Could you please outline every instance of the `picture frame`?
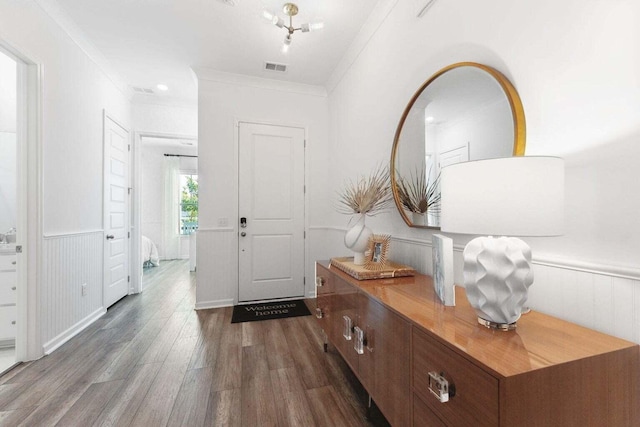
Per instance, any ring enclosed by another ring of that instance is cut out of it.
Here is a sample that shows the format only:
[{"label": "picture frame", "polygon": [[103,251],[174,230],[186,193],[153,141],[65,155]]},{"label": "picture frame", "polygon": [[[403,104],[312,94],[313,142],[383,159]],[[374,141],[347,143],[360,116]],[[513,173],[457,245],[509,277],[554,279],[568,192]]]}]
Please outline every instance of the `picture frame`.
[{"label": "picture frame", "polygon": [[379,270],[384,269],[387,263],[387,259],[391,236],[389,235],[375,235],[375,234],[370,237],[366,254],[367,258],[364,267],[369,270]]},{"label": "picture frame", "polygon": [[435,233],[432,237],[432,251],[433,273],[433,279],[435,291],[441,302],[446,306],[455,306],[454,272],[453,263],[453,242],[451,238]]}]

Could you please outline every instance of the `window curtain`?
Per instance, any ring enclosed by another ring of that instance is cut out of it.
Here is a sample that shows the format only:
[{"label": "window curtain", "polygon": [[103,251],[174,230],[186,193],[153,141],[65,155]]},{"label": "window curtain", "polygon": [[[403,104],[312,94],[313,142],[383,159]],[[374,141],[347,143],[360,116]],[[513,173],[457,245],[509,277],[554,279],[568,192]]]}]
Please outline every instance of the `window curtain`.
[{"label": "window curtain", "polygon": [[162,225],[163,229],[163,238],[164,258],[168,260],[180,258],[179,215],[179,171],[180,161],[179,157],[164,156],[164,204]]}]

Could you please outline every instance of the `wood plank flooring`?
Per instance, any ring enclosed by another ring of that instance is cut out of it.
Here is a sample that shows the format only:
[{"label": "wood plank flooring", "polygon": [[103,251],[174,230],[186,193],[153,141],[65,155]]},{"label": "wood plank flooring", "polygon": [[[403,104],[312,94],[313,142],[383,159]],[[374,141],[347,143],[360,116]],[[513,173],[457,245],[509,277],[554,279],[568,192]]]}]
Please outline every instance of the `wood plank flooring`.
[{"label": "wood plank flooring", "polygon": [[145,271],[143,293],[126,297],[108,310],[107,314],[53,353],[39,360],[20,365],[0,378],[0,425],[5,426],[258,426],[373,426],[366,418],[366,393],[336,351],[322,352],[322,336],[313,316],[235,324],[230,324],[232,308],[195,311],[195,274],[188,272],[188,261],[170,261]]}]

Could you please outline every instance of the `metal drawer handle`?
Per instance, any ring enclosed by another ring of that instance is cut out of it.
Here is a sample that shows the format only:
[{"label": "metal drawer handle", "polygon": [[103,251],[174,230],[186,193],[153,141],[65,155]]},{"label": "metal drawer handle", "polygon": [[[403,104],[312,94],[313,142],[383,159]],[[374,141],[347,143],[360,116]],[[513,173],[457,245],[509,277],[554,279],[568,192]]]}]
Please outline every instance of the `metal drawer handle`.
[{"label": "metal drawer handle", "polygon": [[344,322],[343,337],[348,341],[352,339],[351,333],[352,331],[352,321],[349,317],[345,315],[343,318]]},{"label": "metal drawer handle", "polygon": [[16,324],[16,321],[12,321],[11,324],[14,325]]},{"label": "metal drawer handle", "polygon": [[316,278],[316,286],[319,287],[323,287],[325,285],[326,281],[324,277],[318,276]]},{"label": "metal drawer handle", "polygon": [[455,397],[455,386],[452,382],[451,384],[444,378],[445,372],[438,373],[434,371],[428,372],[429,378],[429,391],[442,403],[448,402],[450,398]]},{"label": "metal drawer handle", "polygon": [[322,308],[318,307],[317,309],[316,307],[316,318],[318,319],[322,319],[324,316],[324,312],[323,314]]},{"label": "metal drawer handle", "polygon": [[16,290],[16,286],[14,286],[10,289],[15,290]]},{"label": "metal drawer handle", "polygon": [[16,265],[17,262],[14,260],[13,262],[12,260],[12,265]]}]

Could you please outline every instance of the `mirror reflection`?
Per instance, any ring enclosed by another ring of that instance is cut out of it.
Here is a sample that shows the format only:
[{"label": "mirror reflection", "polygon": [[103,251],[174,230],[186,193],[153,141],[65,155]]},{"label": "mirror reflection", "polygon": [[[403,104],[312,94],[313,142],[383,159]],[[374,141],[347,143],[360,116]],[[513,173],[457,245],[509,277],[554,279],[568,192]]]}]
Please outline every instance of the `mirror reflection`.
[{"label": "mirror reflection", "polygon": [[406,108],[399,124],[394,143],[391,166],[392,172],[392,187],[397,208],[409,226],[439,227],[439,175],[442,168],[451,164],[467,161],[524,154],[524,115],[517,92],[504,76],[492,68],[473,63],[460,63],[445,68],[434,75],[418,90]]}]

